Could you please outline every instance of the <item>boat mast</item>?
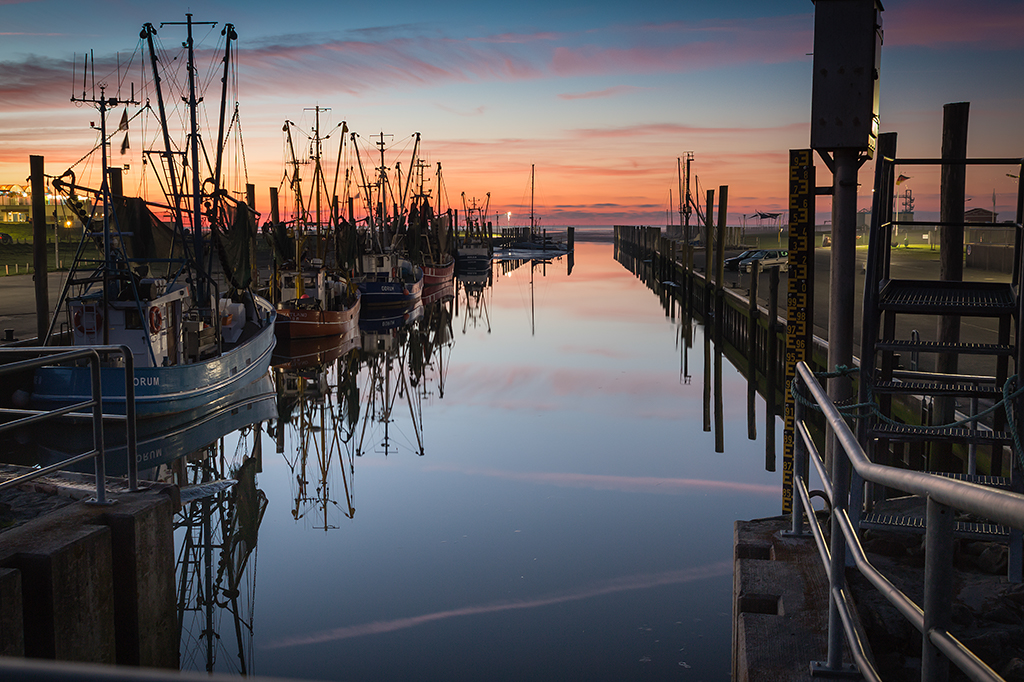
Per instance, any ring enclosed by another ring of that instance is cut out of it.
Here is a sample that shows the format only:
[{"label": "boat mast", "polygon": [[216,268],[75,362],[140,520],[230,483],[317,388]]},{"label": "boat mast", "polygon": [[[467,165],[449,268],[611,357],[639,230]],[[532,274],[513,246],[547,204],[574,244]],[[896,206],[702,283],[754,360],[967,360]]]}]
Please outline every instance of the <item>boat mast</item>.
[{"label": "boat mast", "polygon": [[[419,160],[418,157],[421,136],[419,132],[414,133],[415,139],[414,145],[410,161],[410,170],[404,187],[402,193],[400,204],[404,209],[406,205],[410,185]],[[422,195],[422,172],[420,178],[420,192]]]},{"label": "boat mast", "polygon": [[233,25],[228,23],[221,33],[226,37],[225,44],[224,67],[222,78],[222,87],[215,168],[213,177],[214,185],[213,201],[214,205],[213,215],[218,215],[216,209],[220,200],[221,178],[225,131],[225,120],[229,69],[230,65],[231,41],[238,38]]},{"label": "boat mast", "polygon": [[291,186],[296,198],[296,205],[295,214],[296,226],[300,221],[304,221],[306,212],[302,195],[301,189],[299,169],[299,162],[295,153],[293,141],[290,127],[295,124],[286,119],[284,129],[291,158],[291,163],[293,167],[293,172],[290,181]]},{"label": "boat mast", "polygon": [[[682,230],[684,220],[684,208],[683,210],[684,199],[682,179],[682,174],[681,159],[677,158],[677,172],[678,194],[678,198],[679,202],[678,207],[680,219],[680,226]],[[688,234],[683,233],[682,237],[688,242]]]},{"label": "boat mast", "polygon": [[[336,228],[340,221],[339,218],[340,210],[337,204],[338,193],[337,189],[341,166],[343,162],[344,154],[345,142],[348,131],[347,122],[342,120],[339,148],[332,190],[331,194],[329,195],[332,206],[332,223]],[[346,179],[343,188],[343,199],[347,200],[348,195],[349,183],[348,169],[346,167]]]},{"label": "boat mast", "polygon": [[156,92],[161,129],[163,133],[165,151],[163,155],[166,160],[171,192],[171,200],[176,229],[179,234],[183,235],[183,221],[180,202],[181,196],[179,191],[177,174],[167,121],[166,110],[161,85],[162,79],[159,72],[153,40],[156,30],[151,23],[145,23],[140,37],[146,38],[150,53],[154,84]]},{"label": "boat mast", "polygon": [[[198,102],[195,79],[196,70],[194,48],[193,25],[216,25],[216,22],[193,22],[191,13],[186,13],[186,22],[167,22],[160,25],[187,25],[187,39],[184,45],[187,49],[188,86],[189,90],[187,102],[190,114],[189,143],[192,171],[192,209],[191,214],[193,237],[194,259],[198,270],[204,270],[203,265],[204,250],[201,217],[202,213],[201,190],[199,167],[199,147]],[[208,296],[208,281],[197,273],[195,280],[197,302],[202,309],[209,305]]]},{"label": "boat mast", "polygon": [[[198,119],[195,77],[196,68],[194,61],[194,41],[192,33],[192,13],[186,13],[188,62],[187,68],[189,77],[190,145],[190,151],[192,167],[192,223],[195,257],[198,264],[202,264],[203,256],[203,240],[201,220],[201,190],[199,168]],[[197,277],[198,302],[201,307],[208,305],[205,279]]]},{"label": "boat mast", "polygon": [[379,135],[373,137],[380,137],[379,141],[375,143],[379,148],[380,154],[380,165],[378,168],[379,195],[378,200],[379,205],[378,214],[380,220],[381,238],[381,244],[385,246],[390,244],[390,235],[387,226],[388,211],[387,210],[387,180],[385,160],[385,151],[386,145],[384,140],[386,136],[394,136],[390,134],[386,135],[381,131]]},{"label": "boat mast", "polygon": [[315,214],[315,226],[317,246],[316,248],[317,258],[323,259],[321,235],[321,201],[320,182],[326,184],[323,178],[321,162],[322,152],[322,140],[320,133],[319,112],[324,111],[329,111],[329,108],[322,108],[317,105],[314,109],[315,113],[315,120],[313,134],[314,172],[313,179]]},{"label": "boat mast", "polygon": [[358,147],[356,141],[357,133],[353,132],[351,135],[352,144],[354,149],[357,163],[359,169],[362,189],[361,193],[364,197],[366,203],[367,213],[367,223],[371,240],[377,239],[377,232],[374,226],[373,219],[374,212],[373,207],[372,188],[367,181],[361,157],[358,151]]},{"label": "boat mast", "polygon": [[531,240],[533,242],[535,225],[534,206],[534,191],[535,169],[535,165],[531,163],[531,193],[530,214]]},{"label": "boat mast", "polygon": [[686,152],[685,183],[685,200],[683,203],[683,211],[685,219],[685,234],[688,242],[690,239],[690,218],[694,204],[690,189],[691,165],[694,156],[692,152]]}]

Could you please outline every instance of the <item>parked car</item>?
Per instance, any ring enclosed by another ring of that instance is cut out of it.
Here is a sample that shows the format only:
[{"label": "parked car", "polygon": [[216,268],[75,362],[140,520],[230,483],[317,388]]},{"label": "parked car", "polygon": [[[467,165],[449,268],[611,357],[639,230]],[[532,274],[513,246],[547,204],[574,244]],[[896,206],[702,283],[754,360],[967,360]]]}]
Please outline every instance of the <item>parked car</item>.
[{"label": "parked car", "polygon": [[724,259],[724,266],[726,270],[739,270],[739,266],[742,261],[752,257],[759,252],[756,250],[746,250],[735,256]]},{"label": "parked car", "polygon": [[746,273],[750,273],[753,263],[759,262],[762,269],[778,266],[781,272],[788,272],[788,251],[781,249],[767,249],[756,252],[739,263],[739,271]]},{"label": "parked car", "polygon": [[9,234],[5,233],[0,233],[0,244],[5,245],[9,245],[13,243],[13,239]]}]

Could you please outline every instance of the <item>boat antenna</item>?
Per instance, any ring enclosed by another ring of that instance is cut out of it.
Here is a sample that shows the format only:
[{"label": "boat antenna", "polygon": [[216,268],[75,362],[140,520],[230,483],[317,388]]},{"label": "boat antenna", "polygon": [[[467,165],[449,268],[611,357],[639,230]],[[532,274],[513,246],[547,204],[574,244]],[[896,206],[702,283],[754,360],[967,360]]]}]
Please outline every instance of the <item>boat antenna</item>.
[{"label": "boat antenna", "polygon": [[[87,97],[84,89],[85,77],[84,73],[83,84],[83,95],[80,99],[72,96],[71,102],[91,104],[96,107],[100,114],[101,165],[102,175],[100,191],[104,208],[103,213],[103,245],[104,251],[103,284],[103,309],[106,310],[109,302],[109,293],[111,274],[111,234],[110,223],[113,205],[109,179],[108,141],[106,130],[106,121],[107,111],[123,104],[139,105],[138,101],[122,100],[117,97],[106,97],[106,83],[100,82],[99,98],[94,91],[92,97]],[[109,344],[109,327],[103,324],[103,344]],[[90,56],[93,63],[92,74],[94,86],[95,82],[94,54],[90,49]]]}]

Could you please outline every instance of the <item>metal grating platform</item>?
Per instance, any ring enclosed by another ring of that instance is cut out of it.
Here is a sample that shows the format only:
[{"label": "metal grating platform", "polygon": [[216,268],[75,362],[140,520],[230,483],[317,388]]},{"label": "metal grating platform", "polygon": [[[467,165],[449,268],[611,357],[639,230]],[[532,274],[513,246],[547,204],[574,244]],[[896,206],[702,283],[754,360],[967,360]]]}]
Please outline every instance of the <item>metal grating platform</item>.
[{"label": "metal grating platform", "polygon": [[1015,312],[1015,297],[1011,284],[986,282],[962,282],[903,280],[888,280],[879,293],[879,310],[921,314],[955,314],[969,316],[987,316],[1008,315]]}]

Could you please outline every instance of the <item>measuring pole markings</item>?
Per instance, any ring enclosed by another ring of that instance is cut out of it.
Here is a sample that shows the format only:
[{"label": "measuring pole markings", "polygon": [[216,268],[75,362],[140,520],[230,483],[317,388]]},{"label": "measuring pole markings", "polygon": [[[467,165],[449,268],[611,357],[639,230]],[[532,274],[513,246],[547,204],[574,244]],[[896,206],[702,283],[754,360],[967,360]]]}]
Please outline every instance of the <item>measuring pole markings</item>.
[{"label": "measuring pole markings", "polygon": [[813,300],[814,198],[815,194],[813,152],[808,150],[790,150],[789,203],[789,239],[786,346],[784,390],[783,483],[783,513],[791,513],[793,499],[795,430],[794,426],[795,406],[790,390],[798,362],[809,360],[813,327]]}]

